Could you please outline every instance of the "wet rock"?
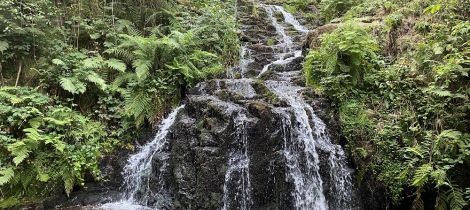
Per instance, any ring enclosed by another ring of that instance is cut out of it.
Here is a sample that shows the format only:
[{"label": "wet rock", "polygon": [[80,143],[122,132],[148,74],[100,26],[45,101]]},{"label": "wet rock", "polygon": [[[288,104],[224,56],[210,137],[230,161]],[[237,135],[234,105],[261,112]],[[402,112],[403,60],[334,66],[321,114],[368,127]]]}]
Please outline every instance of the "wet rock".
[{"label": "wet rock", "polygon": [[315,49],[319,47],[321,43],[320,36],[326,33],[329,33],[333,31],[339,27],[339,24],[333,23],[331,24],[327,24],[319,27],[315,29],[310,31],[307,35],[303,44],[302,43],[304,53],[302,54],[306,55],[306,49]]}]

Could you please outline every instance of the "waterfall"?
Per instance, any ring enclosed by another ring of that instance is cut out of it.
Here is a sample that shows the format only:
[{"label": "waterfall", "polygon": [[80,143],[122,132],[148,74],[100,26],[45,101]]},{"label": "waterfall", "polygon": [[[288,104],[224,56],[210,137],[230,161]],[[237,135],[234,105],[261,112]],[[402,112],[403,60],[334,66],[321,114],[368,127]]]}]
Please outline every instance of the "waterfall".
[{"label": "waterfall", "polygon": [[[124,181],[122,199],[115,203],[110,203],[102,205],[100,208],[105,209],[149,209],[143,206],[148,205],[148,199],[157,197],[158,200],[163,202],[166,200],[171,199],[165,193],[165,185],[163,177],[162,177],[168,165],[168,154],[163,150],[167,143],[167,135],[175,121],[177,114],[184,106],[184,104],[171,112],[161,123],[155,136],[151,141],[139,148],[139,151],[129,157],[122,173]],[[151,189],[148,181],[155,175],[158,179],[159,184],[158,189]],[[154,158],[157,158],[162,164],[158,170],[157,174],[154,174]]]},{"label": "waterfall", "polygon": [[285,22],[290,24],[291,25],[298,31],[304,34],[308,32],[308,29],[307,29],[298,22],[293,15],[285,11],[285,10],[283,7],[275,5],[276,6],[273,6],[277,12],[281,12],[283,14],[284,20]]},{"label": "waterfall", "polygon": [[[227,171],[225,175],[225,180],[223,189],[224,193],[222,210],[233,209],[238,209],[245,210],[250,209],[250,205],[252,204],[251,195],[250,173],[249,168],[250,160],[248,154],[248,139],[246,127],[245,125],[248,120],[245,114],[239,114],[234,121],[236,127],[235,136],[236,144],[229,156],[228,167]],[[232,201],[236,201],[238,203],[232,203]]]},{"label": "waterfall", "polygon": [[[351,171],[347,167],[346,159],[343,151],[340,146],[331,143],[327,133],[325,125],[315,113],[312,107],[303,101],[300,92],[302,88],[291,85],[289,82],[271,81],[267,81],[266,84],[271,91],[281,98],[288,102],[294,115],[294,121],[292,121],[290,116],[287,111],[283,111],[283,128],[285,144],[284,153],[288,163],[289,171],[289,176],[294,182],[295,190],[293,193],[295,200],[295,204],[298,209],[315,209],[324,210],[329,208],[334,209],[354,209]],[[329,187],[335,197],[327,204],[323,190],[324,183],[319,173],[320,165],[318,150],[320,149],[329,153],[328,160],[329,173],[332,185]]]},{"label": "waterfall", "polygon": [[267,81],[266,84],[274,94],[283,99],[287,100],[293,112],[295,121],[291,121],[290,117],[285,117],[283,124],[287,129],[284,137],[285,143],[284,154],[288,164],[289,172],[289,177],[294,181],[294,190],[293,195],[295,200],[295,204],[298,209],[314,209],[323,210],[327,209],[326,199],[322,189],[323,182],[319,172],[320,169],[319,164],[320,162],[315,143],[314,131],[310,125],[309,118],[306,108],[312,108],[303,102],[298,94],[298,88],[291,85],[285,82],[271,81]]},{"label": "waterfall", "polygon": [[162,162],[162,166],[158,170],[157,177],[160,185],[156,192],[156,196],[163,196],[164,190],[165,190],[162,176],[168,164],[167,161],[169,155],[162,151],[167,142],[166,138],[170,128],[173,124],[176,118],[178,111],[184,107],[184,104],[174,110],[166,119],[164,119],[158,129],[158,131],[153,140],[140,148],[138,153],[130,156],[124,169],[123,173],[125,193],[124,192],[124,197],[127,201],[132,203],[147,204],[148,195],[156,189],[150,189],[149,184],[149,180],[153,170],[153,159],[157,158]]},{"label": "waterfall", "polygon": [[[296,50],[292,37],[287,34],[285,26],[279,23],[274,13],[277,12],[282,12],[283,16],[285,22],[293,26],[295,30],[299,32],[303,35],[307,33],[309,29],[307,29],[298,22],[293,15],[285,11],[283,7],[275,5],[268,5],[262,4],[262,7],[265,9],[272,24],[275,27],[277,34],[281,36],[281,40],[282,52],[278,55],[278,59],[264,66],[260,73],[259,72],[258,78],[265,74],[268,70],[271,65],[276,64],[285,64],[291,62],[292,60],[301,56],[301,50]],[[286,56],[289,54],[293,54],[293,56]]]}]

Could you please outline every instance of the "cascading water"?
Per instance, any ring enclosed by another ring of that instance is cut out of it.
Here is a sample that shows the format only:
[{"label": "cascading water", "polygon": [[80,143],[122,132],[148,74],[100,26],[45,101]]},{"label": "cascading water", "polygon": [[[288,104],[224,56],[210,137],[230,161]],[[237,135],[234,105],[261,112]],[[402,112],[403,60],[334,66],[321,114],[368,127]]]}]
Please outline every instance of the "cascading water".
[{"label": "cascading water", "polygon": [[[174,124],[177,114],[185,106],[182,105],[169,114],[167,118],[163,120],[158,128],[158,131],[153,140],[139,148],[139,152],[130,156],[124,168],[122,173],[124,181],[122,198],[119,202],[106,204],[100,207],[104,209],[148,209],[144,206],[148,205],[148,198],[157,198],[158,201],[164,201],[170,199],[166,193],[164,180],[162,176],[168,165],[167,160],[169,155],[163,151],[164,148],[167,143],[167,135],[170,131],[170,127]],[[150,189],[149,182],[152,175],[157,176],[159,183],[158,189]],[[153,161],[156,157],[162,164],[158,170],[157,174],[153,174],[154,168]]]},{"label": "cascading water", "polygon": [[[146,205],[148,201],[149,194],[152,193],[156,196],[162,197],[162,201],[164,196],[165,186],[162,176],[164,171],[167,170],[167,164],[168,154],[162,151],[167,142],[166,138],[170,128],[173,124],[176,118],[177,112],[185,106],[180,106],[173,111],[167,118],[163,120],[154,139],[139,149],[139,152],[129,157],[127,165],[124,168],[123,174],[125,191],[124,197],[128,202]],[[159,189],[149,189],[149,180],[153,170],[152,160],[157,157],[162,164],[158,170]]]},{"label": "cascading water", "polygon": [[[342,148],[338,145],[332,144],[327,134],[325,124],[316,116],[312,107],[304,102],[299,92],[303,88],[294,86],[290,83],[292,74],[289,72],[282,74],[284,81],[267,81],[266,85],[274,94],[288,102],[294,115],[293,120],[287,110],[281,111],[283,117],[284,147],[284,153],[289,170],[289,178],[293,180],[294,188],[293,196],[295,200],[295,205],[297,209],[355,209],[356,207],[353,201],[353,187],[351,173],[350,169],[346,165],[346,158]],[[304,34],[309,31],[304,27],[289,13],[285,11],[283,7],[270,5],[262,5],[265,9],[272,23],[275,27],[277,32],[282,38],[281,44],[283,44],[285,50],[280,54],[279,59],[269,64],[265,65],[258,77],[262,76],[269,68],[272,64],[285,64],[290,62],[294,59],[301,56],[301,51],[295,51],[291,37],[286,33],[283,25],[279,23],[274,15],[274,11],[282,13],[285,22],[293,26],[296,31]],[[320,174],[320,163],[318,149],[328,153],[328,164],[330,180],[329,189],[335,198],[327,201],[323,189],[324,183]],[[286,59],[285,55],[294,52],[294,56]]]},{"label": "cascading water", "polygon": [[[284,21],[294,27],[295,30],[303,35],[307,33],[308,29],[303,26],[295,19],[293,15],[285,11],[283,7],[275,5],[268,5],[262,4],[267,13],[269,18],[276,29],[277,34],[281,36],[281,41],[282,53],[278,54],[278,59],[264,66],[262,70],[257,77],[260,77],[265,74],[268,70],[270,66],[274,64],[278,64],[282,65],[291,62],[292,60],[301,56],[301,50],[296,50],[292,37],[288,35],[284,26],[280,23],[278,21],[275,15],[275,12],[279,12],[283,14]],[[288,56],[292,53],[293,55]]]},{"label": "cascading water", "polygon": [[225,175],[223,203],[222,210],[233,209],[238,209],[245,210],[249,209],[252,203],[251,194],[250,171],[249,169],[250,161],[248,154],[248,138],[245,124],[248,120],[245,114],[239,114],[234,121],[236,128],[235,136],[236,140],[236,144],[229,156],[228,167]]},{"label": "cascading water", "polygon": [[297,92],[297,87],[293,87],[288,82],[268,81],[266,85],[276,95],[281,98],[287,100],[294,114],[294,121],[292,122],[289,115],[285,114],[286,117],[283,123],[285,134],[284,138],[285,142],[284,154],[289,168],[289,177],[293,180],[295,189],[293,193],[295,201],[296,208],[301,209],[314,209],[323,210],[327,209],[327,203],[322,188],[323,182],[319,172],[320,169],[319,164],[320,163],[315,143],[314,133],[310,125],[309,118],[306,108],[310,107],[303,102]]},{"label": "cascading water", "polygon": [[281,41],[282,43],[281,44],[283,48],[283,53],[289,52],[291,49],[293,45],[293,43],[292,39],[287,33],[285,30],[285,28],[280,24],[275,16],[274,12],[277,11],[276,6],[270,5],[261,4],[261,5],[266,11],[270,20],[271,20],[272,24],[275,28],[276,29],[276,33],[280,35],[282,37]]},{"label": "cascading water", "polygon": [[284,21],[289,24],[293,26],[295,29],[296,30],[302,33],[307,33],[308,31],[308,29],[307,29],[298,22],[293,15],[289,13],[281,6],[274,5],[275,11],[280,12],[283,14]]},{"label": "cascading water", "polygon": [[[288,163],[289,171],[289,176],[293,181],[295,185],[295,190],[293,193],[295,200],[295,204],[298,209],[317,209],[322,210],[330,208],[333,209],[353,209],[355,208],[352,198],[353,193],[351,171],[347,168],[344,153],[339,145],[335,145],[331,143],[326,130],[325,124],[316,116],[312,107],[303,101],[300,92],[303,88],[294,86],[288,82],[272,81],[267,81],[266,84],[270,90],[282,99],[289,103],[291,110],[283,110],[283,128],[285,144],[284,153]],[[322,178],[319,173],[320,165],[318,150],[320,149],[329,153],[328,162],[330,172],[331,184],[330,189],[335,198],[327,203],[323,189],[323,183]],[[290,111],[294,114],[294,121],[292,122],[289,112]]]}]

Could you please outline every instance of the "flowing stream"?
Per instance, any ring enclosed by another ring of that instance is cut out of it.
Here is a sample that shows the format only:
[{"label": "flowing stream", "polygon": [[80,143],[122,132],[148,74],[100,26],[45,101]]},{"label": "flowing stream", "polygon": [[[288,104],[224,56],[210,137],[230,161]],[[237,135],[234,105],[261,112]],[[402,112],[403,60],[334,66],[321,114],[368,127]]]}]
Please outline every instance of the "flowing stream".
[{"label": "flowing stream", "polygon": [[[158,128],[158,132],[152,140],[138,149],[138,152],[129,157],[122,173],[124,180],[122,198],[117,202],[104,204],[98,208],[101,209],[152,209],[146,206],[149,198],[157,197],[157,200],[164,201],[172,198],[165,198],[165,184],[162,177],[163,173],[167,170],[167,164],[168,154],[163,151],[167,143],[167,136],[171,127],[174,123],[179,110],[184,109],[184,104],[175,109],[163,120]],[[149,181],[153,176],[156,176],[159,181],[158,189],[150,189]],[[153,159],[157,158],[164,164],[159,167],[157,174],[154,174],[154,168]]]},{"label": "flowing stream", "polygon": [[[345,154],[340,146],[332,143],[329,137],[325,123],[315,114],[315,109],[304,100],[302,94],[306,88],[294,85],[292,81],[295,76],[299,76],[302,72],[289,70],[279,73],[278,79],[262,81],[266,87],[278,98],[286,102],[286,106],[273,108],[282,117],[281,128],[283,142],[282,154],[286,165],[286,183],[292,183],[291,195],[294,209],[336,210],[351,209],[358,209],[353,198],[352,170],[348,168]],[[102,205],[100,209],[147,209],[150,202],[153,209],[173,200],[163,177],[169,169],[169,155],[165,148],[168,144],[167,136],[177,117],[178,112],[185,107],[180,105],[161,124],[155,137],[147,144],[139,148],[138,152],[130,156],[122,173],[124,180],[122,198],[119,202]],[[250,168],[255,160],[250,159],[250,137],[247,130],[248,125],[253,119],[249,117],[245,111],[240,111],[232,118],[234,130],[232,137],[232,144],[228,151],[221,203],[220,208],[224,210],[235,209],[253,209],[254,201],[253,197],[255,193],[250,172]],[[285,65],[302,56],[297,38],[305,36],[308,31],[294,16],[286,11],[281,6],[261,4],[267,15],[267,22],[273,26],[278,44],[272,46],[274,52],[272,61],[264,65],[259,71],[258,78],[263,76],[275,65]],[[258,95],[251,85],[255,79],[246,78],[236,79],[232,68],[227,71],[227,79],[221,80],[214,80],[216,92],[222,90],[222,85],[229,91],[243,96],[247,99],[253,99]],[[250,43],[244,43],[241,48],[241,58],[238,68],[242,78],[250,65],[255,62],[254,53],[250,49]],[[210,98],[223,104],[226,103],[216,97],[206,94]],[[226,110],[239,108],[227,103]],[[200,85],[199,89],[204,91],[208,84],[204,83]],[[324,176],[328,177],[325,182]]]}]

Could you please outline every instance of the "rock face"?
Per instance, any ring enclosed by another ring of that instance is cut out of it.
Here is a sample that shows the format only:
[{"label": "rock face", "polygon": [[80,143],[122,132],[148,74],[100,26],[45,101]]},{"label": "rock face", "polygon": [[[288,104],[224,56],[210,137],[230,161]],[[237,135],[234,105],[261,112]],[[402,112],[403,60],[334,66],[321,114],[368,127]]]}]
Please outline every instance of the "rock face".
[{"label": "rock face", "polygon": [[[275,180],[286,180],[286,169],[282,153],[283,143],[280,131],[280,119],[273,113],[271,105],[261,100],[262,93],[248,91],[244,93],[231,91],[226,85],[226,81],[222,80],[215,83],[222,83],[220,89],[209,89],[208,92],[216,90],[219,94],[209,95],[190,95],[184,111],[180,113],[174,126],[175,131],[169,138],[171,145],[171,156],[170,161],[174,179],[169,181],[171,188],[175,189],[174,202],[179,204],[176,208],[187,209],[191,208],[200,209],[217,209],[223,206],[224,188],[227,170],[231,170],[228,164],[238,150],[246,149],[251,161],[247,168],[249,172],[252,192],[249,196],[252,203],[250,206],[255,209],[287,208],[292,206],[291,191],[291,184]],[[239,116],[245,116],[243,127],[243,133],[240,133],[240,127],[237,123]],[[241,180],[242,172],[235,170],[233,180]],[[252,81],[242,81],[236,85],[251,87]],[[237,191],[238,186],[225,186],[230,191]],[[241,208],[240,204],[236,204],[234,200],[230,208]],[[226,101],[222,101],[219,97],[227,97]],[[234,185],[242,184],[235,181]],[[247,139],[247,142],[242,142],[242,139]]]}]

